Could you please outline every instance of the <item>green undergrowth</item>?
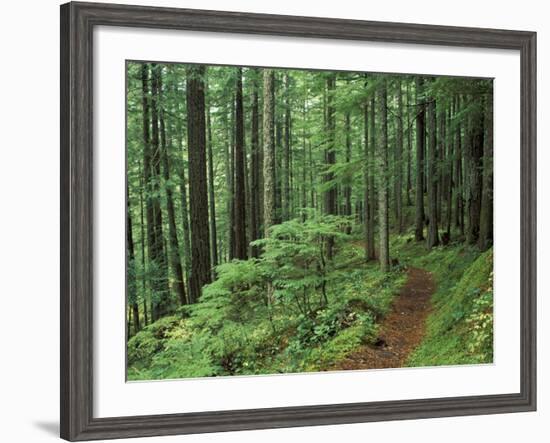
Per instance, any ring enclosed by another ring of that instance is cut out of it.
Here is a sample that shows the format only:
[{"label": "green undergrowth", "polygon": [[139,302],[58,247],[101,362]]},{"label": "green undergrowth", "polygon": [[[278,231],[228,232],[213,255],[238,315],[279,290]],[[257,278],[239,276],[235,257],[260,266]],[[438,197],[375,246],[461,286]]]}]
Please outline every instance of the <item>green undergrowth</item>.
[{"label": "green undergrowth", "polygon": [[312,318],[297,312],[285,311],[280,305],[271,322],[268,318],[267,308],[256,306],[258,320],[236,318],[222,306],[213,306],[207,301],[198,303],[185,318],[175,316],[164,318],[150,325],[129,340],[128,347],[128,380],[137,380],[181,378],[209,376],[267,374],[316,371],[328,369],[362,344],[370,342],[375,338],[379,321],[388,310],[394,296],[405,281],[405,274],[399,268],[385,275],[378,270],[375,263],[349,270],[345,278],[338,282],[328,294],[328,305],[316,311]]},{"label": "green undergrowth", "polygon": [[[304,372],[328,370],[363,344],[372,343],[377,336],[378,327],[391,305],[393,299],[406,280],[406,266],[415,266],[429,271],[435,280],[436,290],[432,298],[432,310],[427,320],[426,334],[421,344],[409,357],[407,366],[424,366],[487,363],[492,362],[493,318],[492,279],[492,249],[482,254],[476,248],[457,243],[426,250],[424,242],[415,242],[409,234],[391,238],[392,270],[385,274],[380,271],[377,262],[364,262],[361,240],[350,236],[336,236],[334,261],[318,262],[319,239],[314,232],[332,235],[330,223],[319,226],[296,226],[291,223],[280,229],[282,242],[269,244],[270,253],[259,260],[235,261],[217,267],[217,281],[206,287],[198,303],[180,308],[174,315],[163,318],[148,326],[128,341],[128,380],[141,380]],[[271,290],[271,303],[266,303]]]},{"label": "green undergrowth", "polygon": [[424,244],[412,241],[408,238],[401,237],[394,240],[393,248],[398,251],[401,262],[425,269],[431,272],[438,287],[432,298],[432,311],[427,320],[426,335],[420,346],[409,356],[408,366],[425,366],[491,363],[493,359],[493,249],[482,253],[474,246],[466,246],[462,244],[454,244],[438,247],[426,254]]},{"label": "green undergrowth", "polygon": [[[406,274],[399,268],[395,269],[385,275],[380,272],[376,263],[370,263],[361,269],[357,269],[349,273],[346,279],[333,295],[333,306],[325,310],[320,315],[328,320],[322,322],[321,327],[300,323],[298,327],[298,334],[291,339],[288,348],[274,359],[275,364],[267,372],[279,367],[284,367],[283,372],[303,372],[329,369],[335,363],[339,361],[363,344],[372,342],[376,337],[379,323],[389,310],[392,300],[406,280]],[[313,334],[305,332],[310,338],[305,340],[301,338],[303,329],[307,330],[313,326]]]},{"label": "green undergrowth", "polygon": [[[341,236],[331,230],[332,220],[309,226],[298,226],[290,222],[273,233],[273,238],[267,247],[269,251],[261,260],[235,261],[217,267],[217,280],[205,288],[199,303],[183,307],[173,316],[164,318],[148,326],[131,338],[128,343],[128,380],[141,380],[302,372],[327,370],[362,344],[375,340],[379,323],[389,309],[393,298],[407,277],[401,266],[394,266],[388,274],[380,272],[377,262],[365,263],[362,249],[350,235]],[[332,261],[317,257],[328,235],[335,239],[335,256]],[[271,290],[271,303],[267,302]]]}]

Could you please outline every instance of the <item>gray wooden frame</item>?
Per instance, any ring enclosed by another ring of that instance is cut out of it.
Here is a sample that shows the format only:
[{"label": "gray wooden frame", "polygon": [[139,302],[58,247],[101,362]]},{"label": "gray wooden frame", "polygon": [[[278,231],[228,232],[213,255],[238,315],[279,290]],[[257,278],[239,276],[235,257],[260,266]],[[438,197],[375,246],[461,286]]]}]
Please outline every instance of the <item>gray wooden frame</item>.
[{"label": "gray wooden frame", "polygon": [[[302,17],[89,3],[69,3],[61,6],[61,183],[61,344],[61,437],[70,441],[303,426],[528,411],[536,410],[536,33],[530,32]],[[521,362],[521,393],[510,394],[344,404],[139,416],[93,418],[93,336],[92,332],[93,274],[93,228],[92,60],[93,28],[99,25],[224,32],[420,44],[519,50],[521,61],[521,269]]]}]

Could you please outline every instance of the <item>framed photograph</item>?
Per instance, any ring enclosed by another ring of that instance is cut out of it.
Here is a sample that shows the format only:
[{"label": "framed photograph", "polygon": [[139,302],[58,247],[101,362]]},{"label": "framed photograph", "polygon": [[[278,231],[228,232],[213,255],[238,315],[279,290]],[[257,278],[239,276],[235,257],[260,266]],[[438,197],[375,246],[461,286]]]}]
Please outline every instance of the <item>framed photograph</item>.
[{"label": "framed photograph", "polygon": [[532,32],[88,3],[69,3],[61,6],[61,437],[71,441],[531,411],[536,409],[536,33]]}]

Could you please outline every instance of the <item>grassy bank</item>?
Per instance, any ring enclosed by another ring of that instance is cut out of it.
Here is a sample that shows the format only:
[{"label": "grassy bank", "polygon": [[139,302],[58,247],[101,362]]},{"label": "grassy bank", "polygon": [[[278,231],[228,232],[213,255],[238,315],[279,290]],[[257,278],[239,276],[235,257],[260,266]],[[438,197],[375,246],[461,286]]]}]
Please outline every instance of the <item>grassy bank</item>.
[{"label": "grassy bank", "polygon": [[476,247],[465,246],[461,244],[438,247],[427,254],[422,244],[409,241],[404,237],[394,238],[393,246],[399,255],[401,262],[428,270],[433,274],[437,284],[437,289],[432,299],[433,309],[427,321],[426,335],[422,343],[410,356],[408,362],[408,366],[424,366],[489,363],[493,360],[492,344],[493,340],[493,289],[492,285],[493,257],[492,249],[480,254]]}]

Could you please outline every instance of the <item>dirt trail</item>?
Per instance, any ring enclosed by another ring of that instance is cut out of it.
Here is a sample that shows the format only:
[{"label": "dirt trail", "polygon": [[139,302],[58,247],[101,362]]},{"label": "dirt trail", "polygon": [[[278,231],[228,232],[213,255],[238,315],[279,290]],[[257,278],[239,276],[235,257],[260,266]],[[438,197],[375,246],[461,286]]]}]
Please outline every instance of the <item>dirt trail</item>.
[{"label": "dirt trail", "polygon": [[407,272],[408,279],[393,303],[391,310],[385,317],[380,326],[378,337],[375,344],[363,346],[343,360],[337,363],[334,369],[339,370],[376,369],[403,367],[409,355],[420,343],[424,335],[426,319],[430,311],[430,299],[435,290],[435,284],[430,273],[424,270],[410,267]]}]

